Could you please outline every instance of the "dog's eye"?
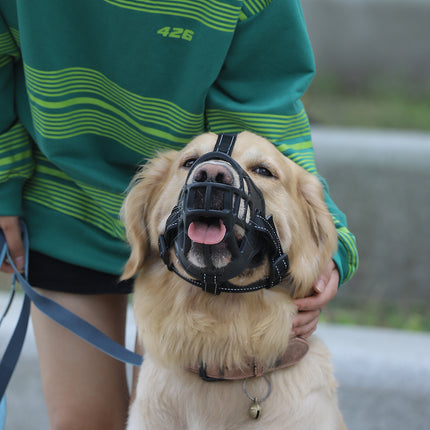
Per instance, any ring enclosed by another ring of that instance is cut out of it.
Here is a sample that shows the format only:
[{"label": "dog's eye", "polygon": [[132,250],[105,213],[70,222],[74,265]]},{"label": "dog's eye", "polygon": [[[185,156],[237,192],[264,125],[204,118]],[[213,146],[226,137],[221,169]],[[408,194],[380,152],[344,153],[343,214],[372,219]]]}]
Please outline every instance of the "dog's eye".
[{"label": "dog's eye", "polygon": [[191,168],[196,161],[198,159],[194,158],[192,158],[185,160],[185,161],[182,166],[183,167],[187,168]]},{"label": "dog's eye", "polygon": [[271,171],[267,168],[263,166],[258,166],[254,168],[253,167],[253,172],[261,176],[271,177],[275,177],[274,176]]}]

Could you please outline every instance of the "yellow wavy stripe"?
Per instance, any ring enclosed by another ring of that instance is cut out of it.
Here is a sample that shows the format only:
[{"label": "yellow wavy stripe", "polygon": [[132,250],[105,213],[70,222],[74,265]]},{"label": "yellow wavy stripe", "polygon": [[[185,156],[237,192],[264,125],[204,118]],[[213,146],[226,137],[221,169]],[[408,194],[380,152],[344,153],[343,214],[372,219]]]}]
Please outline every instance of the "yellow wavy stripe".
[{"label": "yellow wavy stripe", "polygon": [[123,231],[122,224],[118,219],[108,216],[104,210],[94,204],[92,200],[77,188],[56,182],[51,181],[40,177],[35,177],[27,186],[24,195],[25,199],[29,200],[78,219],[82,221],[90,223],[117,237],[122,237]]},{"label": "yellow wavy stripe", "polygon": [[[152,157],[154,154],[154,150],[159,150],[165,148],[177,148],[176,146],[153,139],[144,134],[151,131],[142,126],[134,127],[121,119],[112,114],[94,109],[76,109],[73,111],[62,113],[47,113],[33,105],[32,111],[35,128],[40,134],[46,138],[55,139],[62,139],[71,138],[89,133],[105,137],[111,139],[140,154],[144,157]],[[188,139],[183,139],[183,143],[188,142]]]},{"label": "yellow wavy stripe", "polygon": [[166,0],[162,1],[140,0],[104,0],[108,3],[119,7],[141,12],[170,15],[179,17],[183,17],[195,20],[209,27],[219,31],[228,32],[234,31],[240,10],[240,3],[237,2],[238,6],[234,6],[223,2],[212,0]]},{"label": "yellow wavy stripe", "polygon": [[271,0],[244,0],[243,10],[244,9],[250,16],[255,15],[259,13],[265,9],[271,2]]},{"label": "yellow wavy stripe", "polygon": [[12,57],[8,56],[2,56],[4,57],[0,57],[0,68],[2,68],[8,64],[13,62],[13,61]]},{"label": "yellow wavy stripe", "polygon": [[171,129],[178,133],[193,134],[201,130],[202,116],[190,113],[170,102],[153,98],[144,98],[122,88],[97,71],[83,68],[71,68],[48,72],[40,71],[25,65],[27,84],[30,91],[47,99],[54,98],[70,99],[75,94],[88,94],[96,98],[100,98],[113,105],[117,106],[135,118],[140,121],[148,121]]},{"label": "yellow wavy stripe", "polygon": [[339,239],[343,242],[348,255],[348,271],[345,276],[344,283],[350,279],[354,275],[355,271],[358,266],[358,252],[356,243],[355,238],[349,231],[346,227],[342,227],[337,229]]},{"label": "yellow wavy stripe", "polygon": [[29,143],[29,138],[27,133],[25,129],[21,126],[14,126],[10,131],[5,133],[0,136],[0,153],[7,153],[19,149],[26,148]]},{"label": "yellow wavy stripe", "polygon": [[112,215],[118,215],[120,211],[123,202],[124,196],[117,195],[101,190],[78,181],[77,185],[81,188],[97,203],[102,206]]},{"label": "yellow wavy stripe", "polygon": [[249,130],[261,135],[276,144],[279,150],[302,167],[314,174],[317,172],[314,157],[309,122],[304,108],[300,113],[289,115],[280,115],[260,114],[240,112],[230,112],[219,110],[208,110],[207,115],[209,125],[211,130],[217,132],[221,132],[225,130],[232,132],[238,132],[242,130]]},{"label": "yellow wavy stripe", "polygon": [[0,136],[0,152],[1,156],[0,161],[0,181],[4,182],[9,179],[21,177],[26,178],[31,174],[33,167],[32,154],[30,148],[30,140],[27,132],[21,123],[17,123],[9,130]]},{"label": "yellow wavy stripe", "polygon": [[203,114],[193,114],[168,101],[158,99],[141,97],[122,88],[108,79],[102,74],[91,69],[73,68],[47,72],[38,71],[26,65],[26,76],[36,130],[44,137],[55,139],[64,139],[88,133],[96,134],[116,141],[146,157],[154,156],[154,149],[175,149],[187,143],[191,137],[200,134],[204,129],[204,121]]},{"label": "yellow wavy stripe", "polygon": [[0,52],[9,54],[16,51],[16,46],[9,32],[5,32],[0,34]]},{"label": "yellow wavy stripe", "polygon": [[30,149],[28,149],[25,151],[13,154],[10,154],[10,155],[6,157],[2,157],[0,160],[0,166],[11,165],[18,163],[24,160],[31,159],[31,155],[32,153]]},{"label": "yellow wavy stripe", "polygon": [[44,176],[54,178],[59,178],[70,183],[74,183],[84,191],[91,199],[108,212],[114,216],[118,214],[122,205],[123,197],[103,190],[101,190],[78,181],[72,182],[66,174],[56,169],[39,164],[36,165],[36,173],[41,174]]},{"label": "yellow wavy stripe", "polygon": [[275,143],[284,140],[300,139],[310,135],[310,128],[307,116],[304,110],[297,114],[284,116],[278,115],[259,114],[239,112],[230,112],[218,110],[207,110],[207,116],[211,129],[229,129],[233,126],[237,129],[241,128],[254,131],[254,132],[263,136]]},{"label": "yellow wavy stripe", "polygon": [[8,180],[19,178],[27,178],[32,174],[33,170],[33,164],[30,162],[25,165],[21,165],[17,167],[16,168],[12,167],[6,171],[0,171],[0,182],[5,182]]},{"label": "yellow wavy stripe", "polygon": [[117,216],[121,207],[124,196],[121,194],[109,192],[83,183],[80,181],[72,180],[67,174],[60,170],[47,159],[40,151],[36,150],[33,155],[36,162],[35,174],[51,182],[56,182],[60,179],[60,182],[73,188],[77,186],[98,205],[115,217]]},{"label": "yellow wavy stripe", "polygon": [[290,153],[286,150],[285,155],[297,164],[309,172],[317,175],[317,171],[313,152],[309,151],[308,153],[298,153],[292,152]]}]

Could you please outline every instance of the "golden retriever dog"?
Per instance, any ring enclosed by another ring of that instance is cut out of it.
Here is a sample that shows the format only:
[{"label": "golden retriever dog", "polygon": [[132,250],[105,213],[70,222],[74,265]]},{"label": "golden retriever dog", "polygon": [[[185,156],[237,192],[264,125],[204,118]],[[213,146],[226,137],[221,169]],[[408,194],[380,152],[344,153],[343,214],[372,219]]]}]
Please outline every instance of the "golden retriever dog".
[{"label": "golden retriever dog", "polygon": [[[306,342],[292,336],[292,320],[297,311],[292,299],[311,295],[313,283],[336,251],[337,241],[336,231],[323,199],[323,191],[319,180],[283,155],[267,140],[249,132],[243,132],[237,135],[231,156],[264,197],[265,217],[272,215],[282,249],[289,258],[289,272],[273,286],[239,293],[224,291],[217,295],[204,291],[202,283],[194,285],[186,267],[188,263],[205,274],[206,266],[221,271],[236,259],[235,253],[224,238],[228,236],[239,244],[245,239],[246,228],[240,225],[226,226],[223,220],[198,218],[184,227],[184,236],[190,243],[181,257],[174,245],[167,249],[167,263],[160,258],[159,239],[165,234],[168,221],[186,182],[211,181],[238,187],[240,176],[225,159],[208,160],[191,171],[198,158],[214,150],[218,135],[209,133],[198,136],[182,150],[163,153],[145,165],[137,175],[123,206],[123,217],[132,251],[122,278],[129,278],[137,274],[134,297],[134,308],[139,343],[145,351],[143,364],[139,372],[134,401],[130,410],[128,430],[167,429],[219,430],[223,429],[334,430],[345,428],[338,406],[335,381],[329,351],[315,335],[308,338],[308,352]],[[259,280],[268,279],[271,265],[264,237],[252,242],[261,248],[227,284],[237,289],[259,284]],[[236,210],[250,226],[253,222],[242,202]],[[280,358],[290,350],[288,366],[279,369]],[[212,382],[204,380],[205,376],[217,380],[229,375],[233,378]],[[211,198],[215,201],[223,192],[215,190]],[[253,378],[246,373],[250,367],[257,370]],[[182,217],[179,206],[177,224]],[[217,210],[225,210],[224,206],[218,204]],[[205,254],[206,247],[211,247],[212,251]],[[245,193],[252,187],[247,183]]]}]

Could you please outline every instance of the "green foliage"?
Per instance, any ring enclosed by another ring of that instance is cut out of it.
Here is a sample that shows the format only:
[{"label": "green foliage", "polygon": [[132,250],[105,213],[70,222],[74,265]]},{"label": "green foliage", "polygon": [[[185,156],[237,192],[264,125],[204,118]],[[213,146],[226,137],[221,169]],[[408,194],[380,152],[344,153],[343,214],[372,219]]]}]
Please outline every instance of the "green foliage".
[{"label": "green foliage", "polygon": [[337,298],[331,302],[321,315],[321,321],[330,323],[371,326],[387,327],[397,329],[416,331],[430,331],[430,316],[424,305],[419,303],[405,305],[392,303],[391,304],[383,303],[373,303],[361,304],[355,303],[347,304],[343,304]]}]

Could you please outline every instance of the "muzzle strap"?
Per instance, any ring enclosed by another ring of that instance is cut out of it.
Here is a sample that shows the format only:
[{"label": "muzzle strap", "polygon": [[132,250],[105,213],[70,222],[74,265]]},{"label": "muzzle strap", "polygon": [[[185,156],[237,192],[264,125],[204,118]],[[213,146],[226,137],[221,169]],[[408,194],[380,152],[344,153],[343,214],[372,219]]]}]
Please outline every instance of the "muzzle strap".
[{"label": "muzzle strap", "polygon": [[170,260],[169,251],[174,241],[177,230],[178,220],[180,216],[178,207],[176,205],[167,221],[166,230],[165,234],[159,236],[159,245],[160,255],[169,270],[173,272],[186,281],[198,287],[207,292],[217,295],[222,292],[235,293],[253,292],[264,288],[269,289],[279,284],[288,273],[289,267],[289,262],[288,255],[283,252],[281,244],[275,228],[272,215],[266,218],[262,216],[257,217],[253,227],[261,234],[261,239],[268,247],[270,262],[270,272],[268,276],[260,280],[245,286],[241,286],[235,285],[227,281],[219,284],[216,279],[216,277],[204,276],[202,281],[190,278],[182,274],[174,265]]},{"label": "muzzle strap", "polygon": [[214,152],[221,152],[231,156],[233,149],[237,136],[237,134],[234,134],[227,133],[223,134],[220,134],[217,139],[217,141],[214,148]]},{"label": "muzzle strap", "polygon": [[270,274],[266,281],[268,281],[264,288],[270,288],[280,283],[287,274],[289,269],[289,262],[288,255],[284,253],[274,223],[272,214],[266,218],[260,215],[257,215],[254,228],[262,234],[262,237],[266,244],[270,249],[269,253],[270,263]]}]

